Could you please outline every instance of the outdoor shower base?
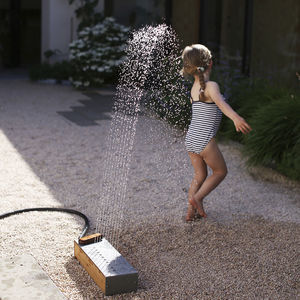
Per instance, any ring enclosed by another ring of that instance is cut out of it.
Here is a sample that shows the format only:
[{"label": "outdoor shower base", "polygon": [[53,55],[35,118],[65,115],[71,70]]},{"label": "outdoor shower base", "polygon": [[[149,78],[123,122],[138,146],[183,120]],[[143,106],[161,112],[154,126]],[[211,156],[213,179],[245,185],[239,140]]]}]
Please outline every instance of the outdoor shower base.
[{"label": "outdoor shower base", "polygon": [[85,237],[78,241],[74,241],[74,254],[77,259],[89,274],[95,282],[101,289],[106,296],[111,295],[136,291],[138,282],[138,273],[114,247],[103,237],[98,241],[96,234],[86,237]]}]

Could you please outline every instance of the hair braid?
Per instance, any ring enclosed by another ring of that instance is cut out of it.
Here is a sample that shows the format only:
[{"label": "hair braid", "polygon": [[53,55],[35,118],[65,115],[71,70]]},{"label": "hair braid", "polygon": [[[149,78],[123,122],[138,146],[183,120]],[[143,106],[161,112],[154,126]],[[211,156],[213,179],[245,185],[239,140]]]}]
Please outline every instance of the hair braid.
[{"label": "hair braid", "polygon": [[199,78],[200,86],[201,87],[199,93],[199,100],[202,100],[203,101],[205,96],[204,95],[204,91],[206,87],[206,84],[205,83],[203,71],[202,71],[198,69],[198,72],[197,73]]}]

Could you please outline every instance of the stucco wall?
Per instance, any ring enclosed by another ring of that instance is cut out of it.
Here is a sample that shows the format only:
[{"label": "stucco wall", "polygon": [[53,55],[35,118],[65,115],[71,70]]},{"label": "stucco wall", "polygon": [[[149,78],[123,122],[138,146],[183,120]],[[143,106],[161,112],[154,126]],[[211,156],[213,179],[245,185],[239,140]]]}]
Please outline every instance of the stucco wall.
[{"label": "stucco wall", "polygon": [[243,53],[244,24],[245,12],[245,0],[238,0],[240,1],[232,0],[228,0],[222,3],[222,12],[221,31],[220,35],[221,53],[221,59],[225,59],[231,62],[232,64],[237,65],[241,64],[241,61]]},{"label": "stucco wall", "polygon": [[131,25],[132,17],[135,10],[136,2],[136,0],[125,0],[127,1],[121,0],[114,0],[113,3],[113,16],[116,20],[118,22],[127,26],[130,25]]},{"label": "stucco wall", "polygon": [[199,42],[199,28],[200,6],[200,0],[187,0],[183,1],[177,0],[173,0],[172,7],[172,25],[177,33],[181,43],[181,46],[184,47],[184,46]]},{"label": "stucco wall", "polygon": [[221,16],[222,10],[222,4],[220,0],[206,0],[201,8],[205,11],[201,14],[203,17],[203,21],[204,27],[200,35],[202,39],[199,41],[204,44],[211,50],[213,55],[216,56],[219,48],[221,30],[222,14]]},{"label": "stucco wall", "polygon": [[251,65],[251,75],[255,76],[276,78],[292,84],[297,84],[297,80],[295,75],[296,71],[300,72],[300,44],[299,40],[300,30],[300,22],[299,18],[300,10],[300,2],[297,0],[287,0],[283,1],[277,0],[254,0],[253,27]]},{"label": "stucco wall", "polygon": [[[49,61],[51,63],[65,59],[68,59],[69,49],[69,43],[77,38],[76,30],[79,22],[75,14],[75,10],[79,3],[79,0],[76,1],[70,6],[67,0],[42,0],[42,40],[41,55],[42,61],[46,60],[44,52],[48,50],[54,50],[58,49],[61,53],[56,55],[52,57]],[[104,0],[100,0],[96,11],[104,11]]]}]

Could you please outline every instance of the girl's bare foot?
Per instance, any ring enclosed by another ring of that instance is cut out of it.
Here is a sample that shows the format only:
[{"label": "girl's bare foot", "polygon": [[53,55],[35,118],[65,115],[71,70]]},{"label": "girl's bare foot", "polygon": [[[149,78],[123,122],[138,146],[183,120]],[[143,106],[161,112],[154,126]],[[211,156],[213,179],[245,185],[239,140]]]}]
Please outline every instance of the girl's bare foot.
[{"label": "girl's bare foot", "polygon": [[206,218],[207,216],[207,215],[204,210],[203,205],[203,200],[201,200],[198,202],[193,196],[189,201],[189,202],[198,212],[200,216]]},{"label": "girl's bare foot", "polygon": [[193,221],[195,216],[196,211],[193,206],[189,203],[188,205],[188,209],[186,217],[186,221],[189,222],[189,221]]}]

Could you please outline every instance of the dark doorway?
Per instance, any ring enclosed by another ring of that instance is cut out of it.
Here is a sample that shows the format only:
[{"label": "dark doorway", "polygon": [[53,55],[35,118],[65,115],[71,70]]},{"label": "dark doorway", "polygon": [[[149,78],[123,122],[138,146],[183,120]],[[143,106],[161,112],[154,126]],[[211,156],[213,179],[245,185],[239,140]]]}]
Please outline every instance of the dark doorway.
[{"label": "dark doorway", "polygon": [[27,67],[36,64],[40,63],[41,41],[41,0],[0,0],[0,67],[5,68]]}]

